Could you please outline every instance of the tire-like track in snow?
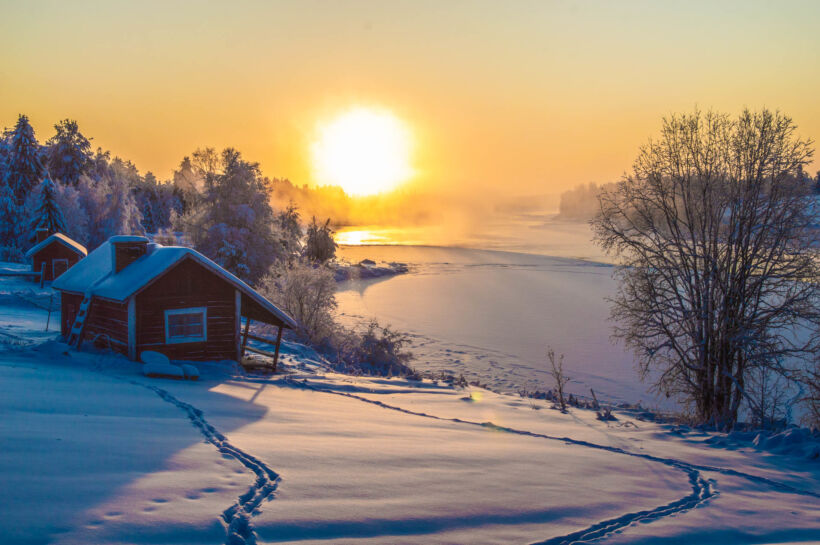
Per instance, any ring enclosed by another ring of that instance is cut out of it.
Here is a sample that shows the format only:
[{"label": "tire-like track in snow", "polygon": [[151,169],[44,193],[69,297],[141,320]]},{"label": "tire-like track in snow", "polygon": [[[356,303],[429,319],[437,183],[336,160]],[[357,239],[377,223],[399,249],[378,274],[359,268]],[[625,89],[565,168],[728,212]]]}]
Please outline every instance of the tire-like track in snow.
[{"label": "tire-like track in snow", "polygon": [[479,422],[460,419],[443,417],[407,409],[347,392],[342,392],[311,385],[303,381],[287,381],[296,386],[319,392],[351,398],[386,409],[421,417],[467,425],[524,436],[563,442],[567,444],[625,455],[658,463],[677,469],[687,474],[692,489],[691,493],[680,499],[652,509],[629,513],[607,520],[599,522],[579,531],[537,542],[532,545],[566,545],[578,543],[585,543],[619,533],[628,527],[638,523],[645,523],[688,511],[703,504],[718,494],[715,481],[706,479],[702,476],[701,471],[711,472],[738,477],[773,488],[781,492],[815,497],[820,498],[820,493],[804,490],[766,478],[725,468],[692,464],[679,460],[632,452],[624,449],[565,437],[554,436],[497,425],[490,422]]},{"label": "tire-like track in snow", "polygon": [[185,412],[194,427],[198,429],[207,442],[215,446],[219,452],[236,460],[256,475],[255,481],[247,491],[238,498],[236,502],[224,511],[221,516],[226,528],[226,545],[255,545],[256,536],[249,519],[259,513],[258,508],[265,501],[272,500],[281,479],[279,475],[259,459],[245,452],[229,442],[226,437],[206,421],[201,410],[178,399],[163,389],[135,381],[128,382],[148,389],[156,393],[160,398]]}]

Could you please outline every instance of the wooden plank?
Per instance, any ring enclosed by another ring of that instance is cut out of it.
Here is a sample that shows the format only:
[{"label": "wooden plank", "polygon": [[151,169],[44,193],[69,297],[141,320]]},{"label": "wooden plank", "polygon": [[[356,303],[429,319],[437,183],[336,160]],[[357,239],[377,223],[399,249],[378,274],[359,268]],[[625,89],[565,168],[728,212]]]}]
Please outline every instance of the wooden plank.
[{"label": "wooden plank", "polygon": [[34,277],[38,278],[41,276],[41,272],[15,271],[0,271],[0,277],[16,277],[20,276],[25,277]]},{"label": "wooden plank", "polygon": [[248,338],[262,342],[264,342],[271,345],[275,345],[277,342],[276,340],[263,337],[252,334],[248,334]]},{"label": "wooden plank", "polygon": [[277,339],[276,341],[274,359],[274,372],[277,372],[278,361],[280,349],[281,340],[283,331],[283,327],[280,325],[278,329]]},{"label": "wooden plank", "polygon": [[258,354],[274,358],[275,358],[277,354],[263,350],[258,349],[251,346],[247,346],[246,345],[245,350]]}]

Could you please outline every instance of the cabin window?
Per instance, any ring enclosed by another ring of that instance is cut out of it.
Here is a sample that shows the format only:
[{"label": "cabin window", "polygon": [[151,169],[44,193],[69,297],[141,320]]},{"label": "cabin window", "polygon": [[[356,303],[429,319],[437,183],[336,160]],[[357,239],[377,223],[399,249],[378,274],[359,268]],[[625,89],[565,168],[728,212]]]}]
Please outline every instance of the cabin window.
[{"label": "cabin window", "polygon": [[167,310],[165,312],[165,331],[166,343],[178,343],[199,342],[207,340],[207,307],[198,307],[196,308],[190,308]]}]

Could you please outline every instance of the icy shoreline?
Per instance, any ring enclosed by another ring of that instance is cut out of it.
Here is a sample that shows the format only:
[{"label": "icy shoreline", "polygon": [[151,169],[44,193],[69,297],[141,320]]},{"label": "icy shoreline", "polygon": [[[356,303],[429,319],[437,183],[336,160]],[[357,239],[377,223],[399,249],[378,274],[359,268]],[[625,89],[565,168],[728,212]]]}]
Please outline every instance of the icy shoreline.
[{"label": "icy shoreline", "polygon": [[340,260],[332,265],[334,272],[334,277],[337,282],[342,282],[352,280],[365,280],[388,277],[408,273],[409,267],[406,263],[394,262],[378,262],[365,258],[355,264],[345,260]]}]

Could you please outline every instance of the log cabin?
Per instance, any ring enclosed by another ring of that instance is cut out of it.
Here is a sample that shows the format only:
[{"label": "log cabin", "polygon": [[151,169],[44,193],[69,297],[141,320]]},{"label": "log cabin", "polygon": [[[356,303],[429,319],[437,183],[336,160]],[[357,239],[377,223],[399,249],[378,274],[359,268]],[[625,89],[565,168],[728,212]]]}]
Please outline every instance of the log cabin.
[{"label": "log cabin", "polygon": [[[172,360],[204,361],[241,360],[246,346],[249,321],[254,320],[278,326],[274,366],[277,358],[283,328],[296,328],[293,319],[241,280],[192,248],[158,245],[141,236],[114,236],[53,282],[52,287],[61,293],[61,332],[70,344],[79,345],[83,338],[101,342],[135,360],[144,351],[160,352]],[[245,339],[241,334],[241,318],[245,318]]]},{"label": "log cabin", "polygon": [[46,229],[38,229],[36,243],[24,256],[32,262],[32,271],[41,273],[41,282],[52,281],[58,277],[86,256],[88,252],[85,247],[62,233],[49,234]]}]

